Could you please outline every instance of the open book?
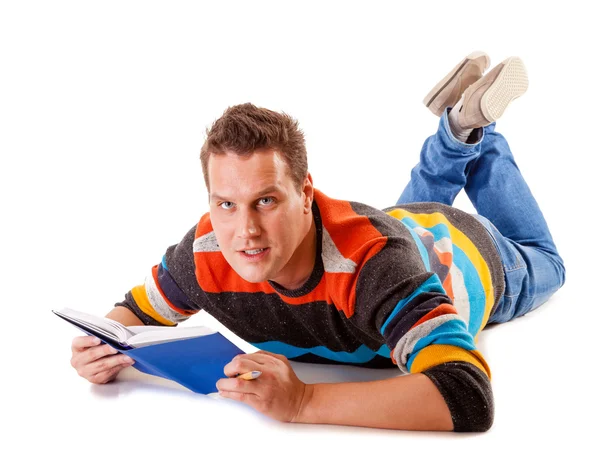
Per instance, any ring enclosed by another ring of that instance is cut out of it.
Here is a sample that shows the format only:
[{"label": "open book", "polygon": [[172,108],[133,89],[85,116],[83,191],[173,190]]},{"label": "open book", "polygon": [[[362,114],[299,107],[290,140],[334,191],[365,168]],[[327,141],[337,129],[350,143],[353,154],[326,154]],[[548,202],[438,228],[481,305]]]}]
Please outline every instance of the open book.
[{"label": "open book", "polygon": [[205,394],[217,392],[216,385],[217,380],[225,377],[223,368],[235,355],[245,353],[221,334],[205,326],[189,327],[133,326],[127,327],[113,320],[84,313],[68,308],[52,312],[89,335],[94,335],[110,346],[131,357],[135,362],[132,367],[149,374],[172,380],[195,392]]}]

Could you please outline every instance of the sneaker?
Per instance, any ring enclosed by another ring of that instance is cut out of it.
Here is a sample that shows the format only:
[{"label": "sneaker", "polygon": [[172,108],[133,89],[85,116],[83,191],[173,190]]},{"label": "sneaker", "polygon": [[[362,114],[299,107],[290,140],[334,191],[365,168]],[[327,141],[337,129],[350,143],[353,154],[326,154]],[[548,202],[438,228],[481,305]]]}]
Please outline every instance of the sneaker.
[{"label": "sneaker", "polygon": [[438,117],[442,115],[447,107],[454,107],[466,89],[481,78],[483,73],[490,65],[490,58],[486,53],[479,51],[474,51],[465,58],[444,78],[430,91],[422,102]]},{"label": "sneaker", "polygon": [[524,94],[528,87],[528,79],[526,70],[522,60],[517,57],[509,57],[495,67],[482,78],[467,88],[465,92],[458,116],[458,125],[465,129],[478,128],[486,126],[500,118],[510,102]]}]

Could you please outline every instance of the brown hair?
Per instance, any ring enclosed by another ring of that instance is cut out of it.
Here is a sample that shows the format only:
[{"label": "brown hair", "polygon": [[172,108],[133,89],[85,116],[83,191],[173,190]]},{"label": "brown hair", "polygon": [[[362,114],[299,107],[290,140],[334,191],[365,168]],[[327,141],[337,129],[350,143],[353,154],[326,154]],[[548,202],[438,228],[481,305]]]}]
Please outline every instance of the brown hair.
[{"label": "brown hair", "polygon": [[250,103],[228,107],[221,117],[215,121],[210,129],[206,129],[207,138],[201,150],[200,156],[204,178],[207,189],[209,189],[208,162],[211,154],[222,154],[229,152],[242,156],[249,156],[256,151],[271,149],[278,151],[287,164],[293,181],[298,190],[302,190],[303,182],[308,172],[307,158],[304,135],[298,127],[298,121],[284,113],[278,113],[264,108],[260,108]]}]

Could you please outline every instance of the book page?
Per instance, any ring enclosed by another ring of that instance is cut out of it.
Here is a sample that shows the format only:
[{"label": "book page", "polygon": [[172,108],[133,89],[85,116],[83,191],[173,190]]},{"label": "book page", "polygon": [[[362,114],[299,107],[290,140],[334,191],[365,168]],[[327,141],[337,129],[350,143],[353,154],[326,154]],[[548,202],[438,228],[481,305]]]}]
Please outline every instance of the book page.
[{"label": "book page", "polygon": [[76,322],[86,325],[90,328],[98,330],[100,332],[112,337],[115,340],[121,343],[125,343],[127,339],[134,334],[125,326],[111,319],[103,317],[100,317],[85,313],[69,308],[64,308],[59,311],[54,311],[59,315],[63,315],[71,319]]},{"label": "book page", "polygon": [[189,338],[209,335],[217,332],[205,326],[187,327],[172,327],[150,326],[132,326],[127,328],[136,334],[128,339],[127,343],[133,347],[138,348],[154,344]]}]

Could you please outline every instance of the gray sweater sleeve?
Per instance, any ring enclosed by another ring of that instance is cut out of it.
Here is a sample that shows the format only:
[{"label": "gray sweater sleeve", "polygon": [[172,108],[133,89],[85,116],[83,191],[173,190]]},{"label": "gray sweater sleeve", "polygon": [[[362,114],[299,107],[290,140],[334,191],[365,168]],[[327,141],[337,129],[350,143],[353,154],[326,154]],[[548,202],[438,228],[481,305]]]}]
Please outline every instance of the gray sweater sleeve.
[{"label": "gray sweater sleeve", "polygon": [[[193,248],[196,226],[190,229],[179,243],[168,248],[161,262],[156,266],[154,275],[150,274],[160,293],[148,294],[152,299],[152,306],[160,306],[156,309],[158,314],[175,323],[185,320],[188,316],[201,310],[205,294],[200,288],[196,280]],[[146,325],[165,325],[144,312],[136,300],[131,290],[125,294],[125,300],[114,305],[125,307],[131,311]],[[148,291],[146,282],[144,289]],[[163,295],[169,302],[164,301]]]},{"label": "gray sweater sleeve", "polygon": [[[489,375],[470,361],[477,360],[486,367],[481,354],[473,352],[475,345],[473,336],[468,332],[467,325],[459,314],[444,289],[437,275],[425,270],[417,251],[400,238],[388,239],[387,246],[363,266],[357,285],[357,305],[353,321],[364,331],[375,337],[379,334],[392,352],[394,361],[404,373],[416,373],[413,363],[419,351],[427,351],[427,347],[437,345],[438,350],[428,356],[428,363],[439,357],[439,363],[431,365],[422,371],[435,385],[443,397],[450,411],[455,431],[484,431],[490,428],[494,418],[494,405]],[[449,361],[442,356],[442,352],[452,350],[454,360]]]}]

